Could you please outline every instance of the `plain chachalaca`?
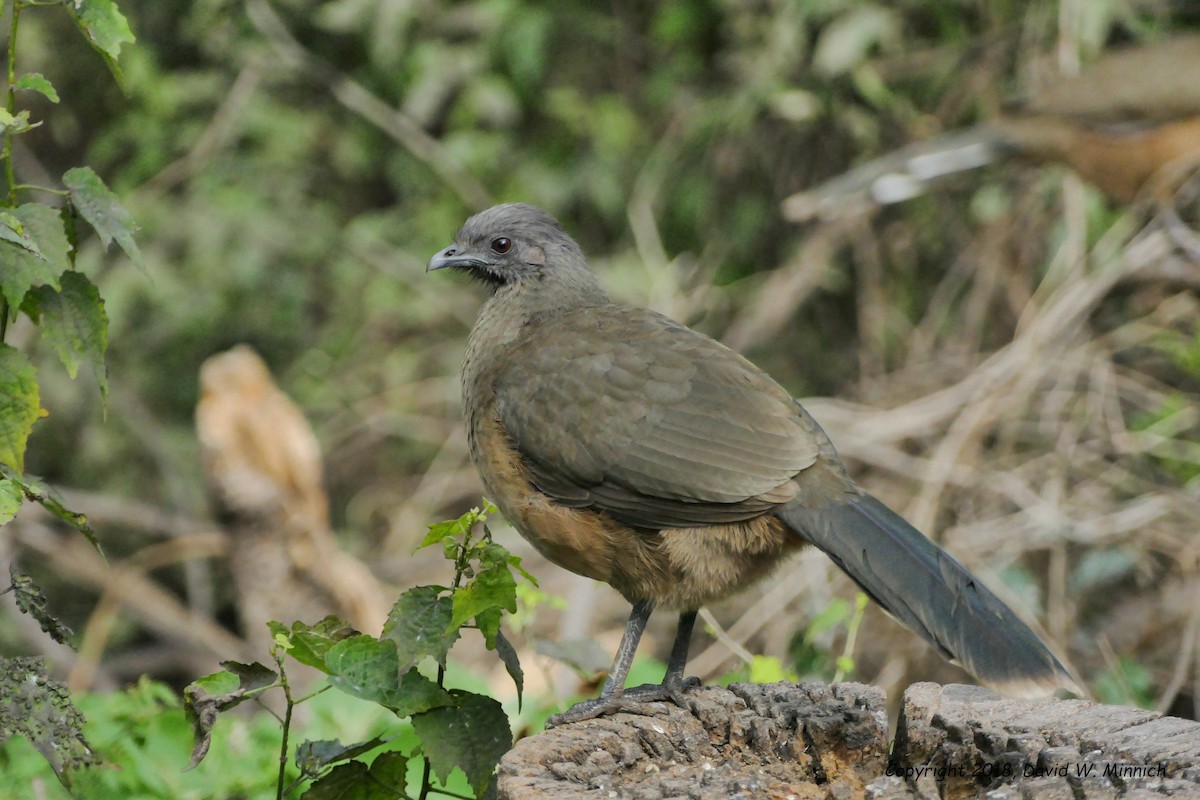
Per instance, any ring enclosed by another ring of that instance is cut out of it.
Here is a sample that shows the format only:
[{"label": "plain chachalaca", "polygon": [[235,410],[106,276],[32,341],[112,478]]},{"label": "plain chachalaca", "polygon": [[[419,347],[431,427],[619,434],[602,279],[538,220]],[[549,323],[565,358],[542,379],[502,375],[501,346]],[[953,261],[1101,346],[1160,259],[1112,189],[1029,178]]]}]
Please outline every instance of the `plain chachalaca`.
[{"label": "plain chachalaca", "polygon": [[1174,181],[1173,168],[1182,173],[1200,163],[1200,35],[1189,35],[1107,52],[1078,74],[1058,78],[988,122],[914,144],[861,165],[810,190],[793,195],[784,201],[784,215],[794,221],[839,215],[854,204],[892,204],[923,194],[932,182],[955,173],[989,164],[1007,156],[1018,156],[1035,161],[1064,163],[1117,201],[1131,202],[1159,176]]},{"label": "plain chachalaca", "polygon": [[[1032,630],[957,561],[849,479],[823,429],[785,390],[741,355],[652,310],[611,303],[578,246],[549,214],[527,204],[491,207],[467,220],[452,245],[433,256],[427,268],[464,270],[491,289],[470,336],[461,376],[470,454],[487,492],[511,524],[545,556],[566,569],[610,584],[634,606],[610,673],[598,699],[576,704],[554,722],[589,719],[633,701],[668,698],[683,704],[684,668],[697,609],[752,584],[807,542],[820,548],[882,607],[980,680],[1012,695],[1046,694],[1075,685],[1065,669]],[[657,605],[682,612],[663,685],[622,689],[645,622]]]}]

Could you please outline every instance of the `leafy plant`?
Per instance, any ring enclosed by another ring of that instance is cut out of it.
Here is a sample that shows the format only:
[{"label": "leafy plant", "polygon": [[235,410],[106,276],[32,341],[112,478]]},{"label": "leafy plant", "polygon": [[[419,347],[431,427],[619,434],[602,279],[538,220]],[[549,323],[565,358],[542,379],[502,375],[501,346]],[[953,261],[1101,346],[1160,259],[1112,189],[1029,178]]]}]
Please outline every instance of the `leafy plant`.
[{"label": "leafy plant", "polygon": [[[494,541],[484,523],[494,508],[487,504],[459,518],[431,526],[420,547],[439,545],[455,567],[451,585],[417,586],[405,592],[395,604],[379,638],[359,633],[333,615],[313,625],[269,623],[275,637],[273,669],[258,663],[223,662],[224,669],[199,679],[184,689],[185,707],[195,729],[195,744],[189,768],[198,765],[209,750],[219,713],[276,689],[284,694],[277,795],[281,798],[307,782],[306,799],[342,797],[353,788],[354,797],[427,797],[431,792],[461,798],[460,791],[450,788],[452,773],[461,772],[473,797],[482,797],[493,788],[495,766],[513,742],[508,717],[492,697],[446,686],[447,655],[465,628],[478,630],[486,646],[498,654],[521,695],[524,678],[515,651],[499,627],[503,614],[517,611],[517,575],[537,584],[520,566],[520,560]],[[398,718],[410,718],[414,738],[402,750],[392,749],[393,737],[382,735],[348,745],[336,740],[304,741],[295,748],[293,768],[288,759],[293,710],[330,687],[386,708]],[[329,683],[306,697],[295,698],[286,669],[287,657],[326,674]],[[419,777],[409,785],[409,764],[420,762]]]},{"label": "leafy plant", "polygon": [[[818,675],[836,682],[853,675],[856,665],[853,656],[858,633],[868,602],[867,595],[858,591],[853,605],[844,599],[837,598],[809,622],[803,633],[795,637],[789,649],[794,672],[788,671],[787,675]],[[822,636],[836,631],[839,627],[844,627],[846,632],[842,653],[832,659],[828,647],[818,646],[818,641]]]},{"label": "leafy plant", "polygon": [[[70,169],[62,177],[62,188],[18,183],[14,162],[14,140],[41,125],[28,108],[18,109],[18,95],[33,92],[55,105],[61,100],[53,84],[39,73],[16,71],[21,14],[30,8],[58,6],[73,19],[82,33],[103,58],[118,81],[122,80],[117,58],[123,44],[133,42],[132,32],[113,0],[76,0],[57,2],[11,0],[6,51],[6,94],[0,118],[6,190],[0,196],[0,526],[11,521],[24,502],[36,503],[83,534],[99,551],[99,544],[85,516],[69,509],[37,478],[23,473],[27,442],[36,423],[48,413],[42,408],[36,368],[25,353],[5,342],[10,324],[23,314],[37,326],[43,339],[56,353],[72,379],[85,364],[95,376],[104,404],[108,393],[105,359],[108,320],[100,293],[88,277],[75,269],[76,219],[81,218],[91,225],[106,246],[115,241],[135,263],[140,263],[132,219],[94,171],[86,167]],[[50,679],[40,658],[0,658],[0,743],[19,733],[41,752],[65,786],[73,768],[94,763],[95,758],[82,733],[83,718],[64,687]],[[9,587],[0,594],[12,592],[20,610],[36,618],[44,631],[58,642],[69,644],[70,630],[49,613],[45,596],[28,576],[11,571]],[[30,193],[48,194],[62,199],[61,207],[24,199]]]}]

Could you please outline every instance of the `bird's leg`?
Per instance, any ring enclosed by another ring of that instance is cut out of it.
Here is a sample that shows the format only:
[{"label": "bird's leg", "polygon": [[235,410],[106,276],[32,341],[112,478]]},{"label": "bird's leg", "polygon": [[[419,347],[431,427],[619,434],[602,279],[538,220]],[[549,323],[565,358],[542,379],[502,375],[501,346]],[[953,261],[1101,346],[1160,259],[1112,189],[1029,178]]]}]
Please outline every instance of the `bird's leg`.
[{"label": "bird's leg", "polygon": [[624,684],[635,653],[654,606],[653,601],[641,600],[634,603],[610,671],[599,696],[595,699],[580,702],[563,712],[552,716],[547,722],[548,727],[595,718],[605,713],[620,710],[624,707],[621,701],[624,690]]},{"label": "bird's leg", "polygon": [[681,613],[665,676],[661,684],[649,684],[629,689],[625,693],[625,699],[646,702],[669,699],[682,708],[688,708],[683,695],[687,690],[698,686],[700,682],[698,678],[683,678],[690,647],[690,641],[697,615],[696,609]]},{"label": "bird's leg", "polygon": [[696,677],[685,678],[684,674],[690,647],[690,641],[697,615],[697,609],[681,613],[663,685],[674,702],[681,707],[686,707],[681,697],[685,691],[700,685],[700,679]]},{"label": "bird's leg", "polygon": [[598,698],[578,703],[565,711],[550,718],[546,724],[550,727],[594,718],[603,714],[619,711],[639,711],[639,704],[668,700],[683,708],[688,708],[684,695],[686,691],[699,685],[699,678],[684,678],[684,674],[697,612],[692,609],[681,614],[664,678],[661,684],[647,684],[625,690],[624,684],[640,639],[653,608],[653,602],[639,601],[634,605],[608,677]]}]

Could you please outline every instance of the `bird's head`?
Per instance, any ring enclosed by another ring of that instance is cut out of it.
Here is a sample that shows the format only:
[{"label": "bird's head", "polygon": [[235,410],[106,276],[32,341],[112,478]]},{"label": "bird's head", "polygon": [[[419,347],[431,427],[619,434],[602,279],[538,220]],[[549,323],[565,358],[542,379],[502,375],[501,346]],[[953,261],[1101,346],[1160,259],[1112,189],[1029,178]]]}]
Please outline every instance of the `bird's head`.
[{"label": "bird's head", "polygon": [[578,245],[551,215],[536,206],[520,203],[510,203],[492,207],[469,218],[458,232],[453,243],[435,254],[428,263],[427,272],[448,268],[463,271],[487,284],[495,291],[502,287],[520,285],[571,285],[601,297],[603,293],[590,270]]}]

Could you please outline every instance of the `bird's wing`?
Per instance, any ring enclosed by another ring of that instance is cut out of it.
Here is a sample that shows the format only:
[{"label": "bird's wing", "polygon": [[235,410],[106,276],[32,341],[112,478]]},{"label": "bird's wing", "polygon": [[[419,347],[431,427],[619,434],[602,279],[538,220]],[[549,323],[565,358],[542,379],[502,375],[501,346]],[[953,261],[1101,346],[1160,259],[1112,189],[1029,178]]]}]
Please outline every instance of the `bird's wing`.
[{"label": "bird's wing", "polygon": [[648,528],[681,527],[734,521],[758,515],[781,500],[778,489],[817,459],[820,439],[787,392],[743,357],[711,339],[651,311],[634,307],[608,305],[575,310],[528,328],[494,385],[500,420],[531,471],[539,489],[567,505],[596,507],[631,525]]}]

